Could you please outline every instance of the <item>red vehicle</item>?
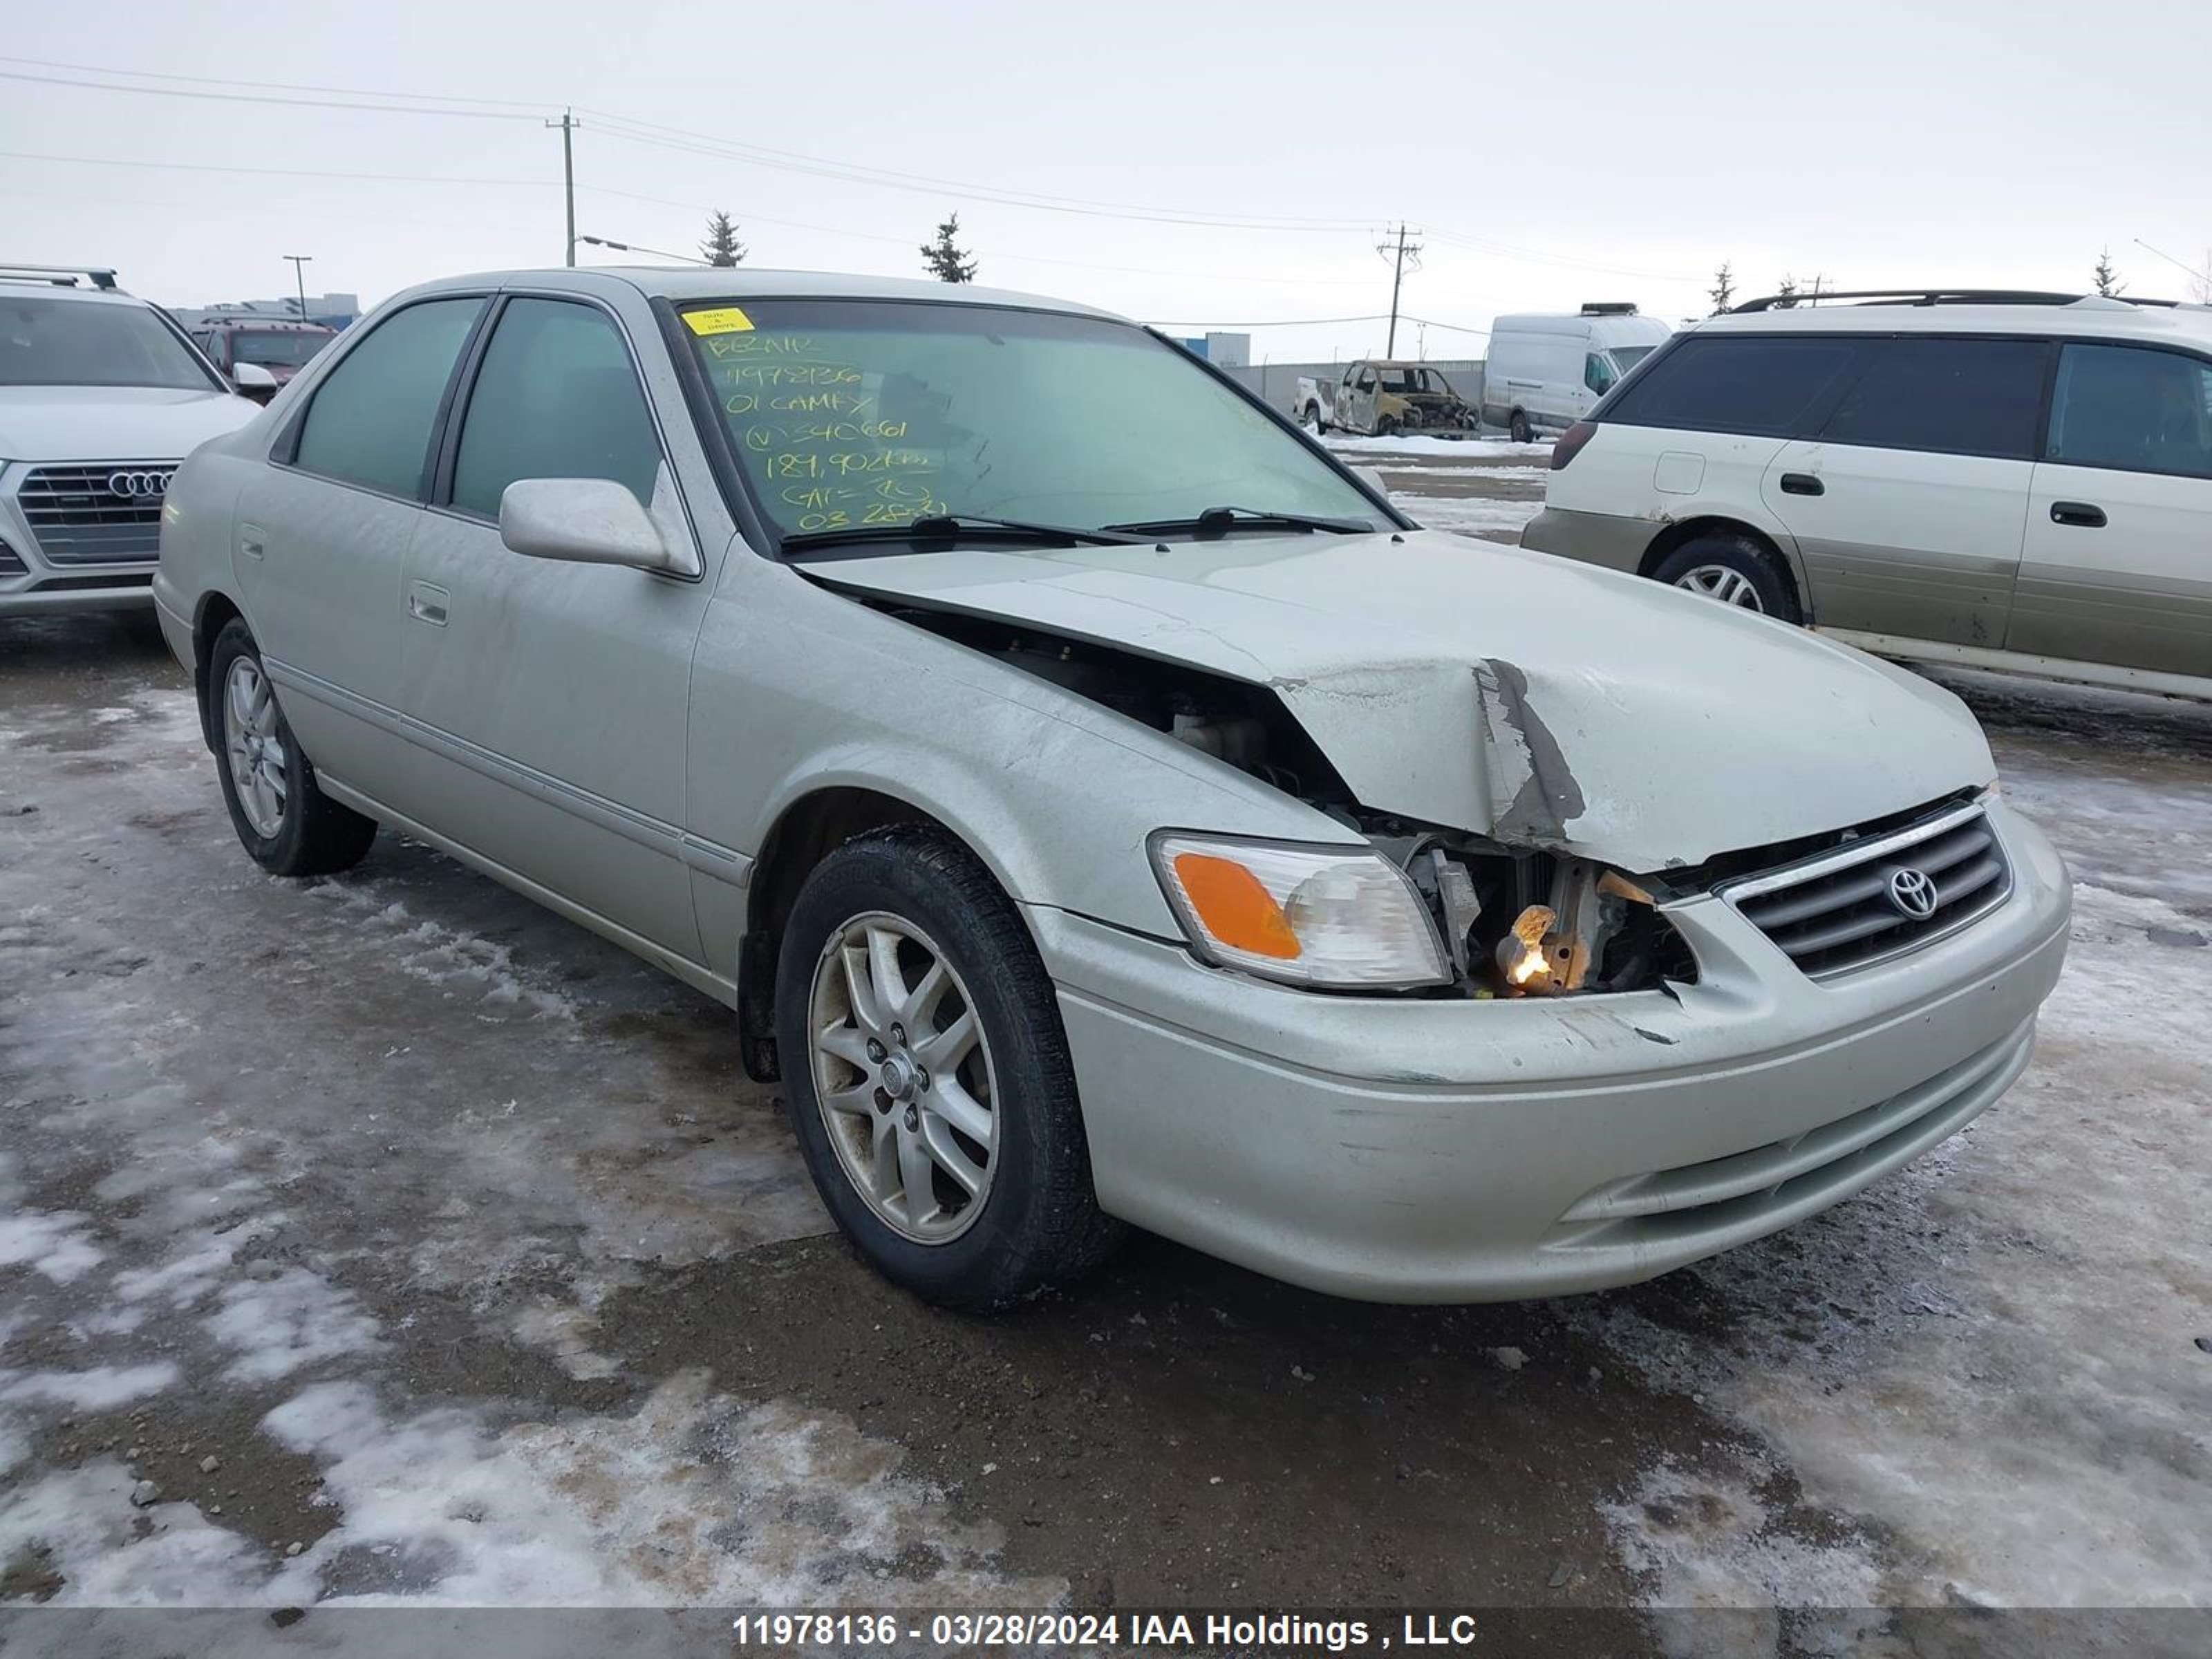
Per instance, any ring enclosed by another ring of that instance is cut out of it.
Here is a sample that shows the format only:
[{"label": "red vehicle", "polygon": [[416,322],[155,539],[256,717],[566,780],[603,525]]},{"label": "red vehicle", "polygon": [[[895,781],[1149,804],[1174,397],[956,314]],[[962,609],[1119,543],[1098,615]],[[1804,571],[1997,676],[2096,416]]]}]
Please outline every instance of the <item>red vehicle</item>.
[{"label": "red vehicle", "polygon": [[[191,337],[222,373],[235,381],[240,364],[253,364],[267,370],[279,386],[312,360],[336,334],[336,331],[319,324],[264,317],[242,317],[204,320],[191,329]],[[274,393],[274,388],[241,388],[245,394],[265,404]]]}]

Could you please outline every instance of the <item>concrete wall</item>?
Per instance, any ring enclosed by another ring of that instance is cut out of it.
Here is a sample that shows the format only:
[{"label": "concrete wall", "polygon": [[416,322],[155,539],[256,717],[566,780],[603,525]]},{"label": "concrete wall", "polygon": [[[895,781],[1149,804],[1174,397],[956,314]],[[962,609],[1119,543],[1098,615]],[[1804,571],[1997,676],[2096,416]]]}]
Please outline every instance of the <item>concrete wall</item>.
[{"label": "concrete wall", "polygon": [[[1347,365],[1344,363],[1278,362],[1224,368],[1224,372],[1279,410],[1292,413],[1297,380],[1302,376],[1335,379]],[[1484,360],[1425,360],[1428,366],[1443,373],[1460,397],[1471,404],[1480,404],[1483,384]]]}]

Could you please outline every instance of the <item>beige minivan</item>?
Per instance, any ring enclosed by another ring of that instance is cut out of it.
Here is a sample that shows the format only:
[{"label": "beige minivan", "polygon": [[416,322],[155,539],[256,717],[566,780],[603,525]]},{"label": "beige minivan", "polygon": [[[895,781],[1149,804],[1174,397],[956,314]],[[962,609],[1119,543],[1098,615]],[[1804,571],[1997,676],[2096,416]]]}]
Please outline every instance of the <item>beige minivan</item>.
[{"label": "beige minivan", "polygon": [[1759,301],[1684,331],[1648,359],[1555,447],[1545,510],[1524,531],[1524,546],[1613,567],[1816,629],[1881,654],[2212,698],[2212,309],[2062,295],[1950,292],[1849,296],[1811,308]]}]

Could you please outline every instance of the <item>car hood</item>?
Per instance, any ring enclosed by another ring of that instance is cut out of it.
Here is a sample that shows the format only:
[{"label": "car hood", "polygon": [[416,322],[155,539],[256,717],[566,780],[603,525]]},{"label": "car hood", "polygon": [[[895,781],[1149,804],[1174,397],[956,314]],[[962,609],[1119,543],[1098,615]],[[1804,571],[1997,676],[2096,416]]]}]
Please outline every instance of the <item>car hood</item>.
[{"label": "car hood", "polygon": [[244,425],[260,413],[260,406],[227,391],[141,387],[0,386],[0,460],[45,461],[179,460],[201,443]]},{"label": "car hood", "polygon": [[1954,696],[1899,669],[1792,627],[1638,578],[1437,532],[1352,536],[1311,535],[1041,552],[972,549],[816,562],[809,573],[830,586],[969,615],[1012,620],[1273,688],[1365,807],[1650,872],[1853,824],[1990,781],[1996,771],[1981,731]]}]

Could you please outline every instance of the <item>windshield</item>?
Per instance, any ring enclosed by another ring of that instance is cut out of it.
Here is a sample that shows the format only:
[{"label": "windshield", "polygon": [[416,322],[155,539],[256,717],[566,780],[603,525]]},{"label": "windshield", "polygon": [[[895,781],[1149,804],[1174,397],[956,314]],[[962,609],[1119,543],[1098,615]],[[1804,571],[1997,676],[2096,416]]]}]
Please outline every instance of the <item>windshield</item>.
[{"label": "windshield", "polygon": [[887,301],[762,301],[688,310],[684,318],[733,446],[764,512],[782,536],[902,525],[944,514],[985,516],[1084,528],[1189,520],[1218,507],[1387,523],[1376,506],[1314,453],[1304,440],[1214,380],[1184,353],[1129,325],[1096,319],[966,305]]},{"label": "windshield", "polygon": [[110,303],[23,295],[0,296],[0,385],[139,386],[208,391],[215,384],[180,338],[149,308],[136,304]]},{"label": "windshield", "polygon": [[307,363],[331,337],[328,334],[305,331],[252,331],[234,332],[231,337],[231,359],[236,362],[250,362],[270,368],[296,368]]},{"label": "windshield", "polygon": [[1609,355],[1623,374],[1639,360],[1649,354],[1652,348],[1649,345],[1615,345],[1607,349]]}]

